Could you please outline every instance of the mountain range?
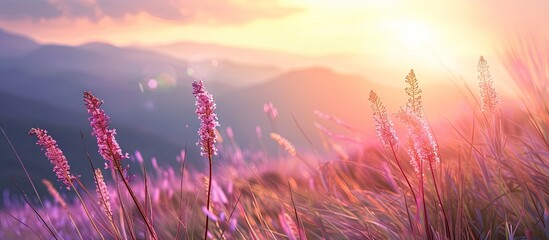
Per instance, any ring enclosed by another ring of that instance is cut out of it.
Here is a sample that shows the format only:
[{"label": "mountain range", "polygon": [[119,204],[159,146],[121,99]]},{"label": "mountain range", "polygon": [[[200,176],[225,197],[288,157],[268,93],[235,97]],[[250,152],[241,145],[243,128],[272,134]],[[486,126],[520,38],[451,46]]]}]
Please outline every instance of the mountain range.
[{"label": "mountain range", "polygon": [[[368,101],[369,91],[374,88],[384,100],[389,109],[396,112],[405,98],[404,89],[391,87],[355,74],[343,74],[325,67],[313,66],[302,66],[298,68],[288,68],[269,61],[268,54],[275,55],[279,53],[267,52],[266,59],[256,59],[255,64],[228,60],[223,54],[236,54],[236,52],[223,52],[216,48],[209,49],[207,45],[191,44],[186,45],[189,50],[181,50],[178,57],[161,52],[157,48],[119,47],[103,43],[91,43],[75,46],[41,44],[29,38],[0,30],[0,125],[6,132],[18,153],[27,166],[31,175],[37,178],[52,178],[49,163],[35,144],[35,138],[26,135],[31,127],[47,128],[69,159],[72,169],[83,176],[89,175],[89,164],[85,154],[84,146],[89,151],[96,166],[103,165],[91,135],[82,98],[83,91],[91,91],[106,103],[102,106],[111,118],[111,126],[117,129],[118,139],[123,151],[131,153],[139,149],[146,158],[156,157],[161,165],[173,164],[181,149],[187,144],[190,167],[202,169],[205,165],[195,145],[199,123],[194,112],[195,102],[190,83],[199,78],[204,80],[207,88],[214,96],[221,125],[219,129],[224,137],[226,126],[234,129],[236,142],[244,148],[257,148],[256,125],[263,130],[263,140],[269,149],[276,149],[277,145],[268,138],[268,132],[275,131],[291,140],[301,152],[311,150],[307,138],[311,139],[313,147],[321,149],[322,143],[321,134],[313,123],[318,122],[343,133],[341,127],[322,120],[312,113],[315,109],[341,118],[362,131],[350,135],[375,136]],[[0,139],[0,188],[15,189],[10,182],[10,175],[23,180],[24,175],[6,139]],[[457,94],[449,85],[424,86],[425,108],[436,114],[436,109],[451,107]],[[267,102],[273,102],[281,115],[271,124],[263,111],[263,104]],[[194,58],[204,51],[203,58]],[[82,144],[81,130],[86,144]],[[445,87],[449,91],[439,91]]]}]

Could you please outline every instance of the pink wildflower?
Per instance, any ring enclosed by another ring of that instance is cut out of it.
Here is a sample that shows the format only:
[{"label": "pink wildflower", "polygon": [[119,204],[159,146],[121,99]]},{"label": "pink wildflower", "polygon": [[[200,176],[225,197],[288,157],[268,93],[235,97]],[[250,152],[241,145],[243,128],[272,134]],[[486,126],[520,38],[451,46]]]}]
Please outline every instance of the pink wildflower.
[{"label": "pink wildflower", "polygon": [[216,105],[211,94],[206,90],[202,81],[198,80],[193,82],[193,93],[196,98],[196,113],[198,116],[198,118],[201,122],[201,126],[198,132],[200,139],[197,143],[201,148],[201,156],[207,155],[208,156],[217,155],[217,150],[214,144],[216,143],[216,134],[214,129],[219,125],[216,113],[213,111],[216,109]]},{"label": "pink wildflower", "polygon": [[96,186],[96,190],[98,198],[98,203],[101,207],[102,205],[103,210],[108,217],[112,220],[112,209],[110,203],[110,195],[106,186],[103,175],[100,169],[98,167],[95,171],[95,175],[96,179],[95,178]]},{"label": "pink wildflower", "polygon": [[385,107],[377,95],[374,91],[370,91],[370,95],[369,100],[372,104],[371,105],[373,112],[373,117],[376,127],[378,137],[384,147],[393,147],[398,144],[398,139],[391,120],[387,115],[387,111]]},{"label": "pink wildflower", "polygon": [[141,165],[144,161],[142,154],[141,155],[140,151],[136,150],[135,153],[135,158],[137,161],[137,163],[138,161]]},{"label": "pink wildflower", "polygon": [[295,157],[297,154],[296,150],[293,144],[288,140],[280,135],[276,133],[272,133],[271,132],[270,137],[289,153],[290,156]]},{"label": "pink wildflower", "polygon": [[212,221],[216,222],[218,221],[218,217],[205,206],[202,206],[202,210]]},{"label": "pink wildflower", "polygon": [[398,114],[399,117],[403,122],[407,128],[409,137],[410,137],[408,153],[412,159],[412,165],[414,166],[416,173],[420,172],[419,166],[422,166],[422,162],[431,162],[438,164],[440,161],[438,150],[438,146],[425,119],[419,115],[410,107],[403,107]]},{"label": "pink wildflower", "polygon": [[422,117],[423,115],[422,99],[421,96],[422,91],[419,87],[418,81],[415,74],[413,69],[412,68],[407,76],[406,75],[405,81],[409,86],[405,88],[405,91],[408,96],[407,104],[406,105],[407,107],[412,109],[419,117]]},{"label": "pink wildflower", "polygon": [[268,116],[269,117],[274,120],[275,119],[278,117],[278,111],[277,109],[272,102],[267,102],[269,103],[265,103],[263,107],[264,107],[264,114],[265,112]]},{"label": "pink wildflower", "polygon": [[67,204],[63,198],[61,196],[59,192],[58,192],[50,181],[45,179],[42,179],[42,182],[46,187],[48,191],[52,196],[56,202],[60,204],[60,206],[64,208],[65,209],[67,208]]},{"label": "pink wildflower", "polygon": [[482,111],[486,113],[493,113],[494,110],[499,101],[495,90],[493,84],[487,61],[481,56],[479,60],[478,66],[478,70],[479,76],[478,75],[479,82],[480,94],[482,107]]},{"label": "pink wildflower", "polygon": [[123,154],[121,149],[115,138],[116,133],[116,129],[109,129],[110,120],[103,110],[99,108],[104,102],[93,96],[91,92],[86,91],[84,94],[84,100],[89,116],[90,125],[92,128],[92,135],[96,137],[100,155],[106,160],[105,168],[110,168],[121,167],[121,159],[128,158],[128,154]]},{"label": "pink wildflower", "polygon": [[38,139],[36,144],[41,146],[41,150],[45,151],[46,156],[54,167],[53,171],[56,173],[58,180],[63,182],[67,187],[70,190],[72,180],[77,178],[70,173],[70,166],[69,166],[66,158],[54,139],[51,136],[47,134],[47,131],[39,128],[33,128],[29,131],[29,135],[36,135]]}]

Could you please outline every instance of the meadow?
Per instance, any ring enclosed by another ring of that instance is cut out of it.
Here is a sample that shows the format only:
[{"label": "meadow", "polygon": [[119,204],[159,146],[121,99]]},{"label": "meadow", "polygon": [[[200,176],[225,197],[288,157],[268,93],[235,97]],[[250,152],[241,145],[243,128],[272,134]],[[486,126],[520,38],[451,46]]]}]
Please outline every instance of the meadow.
[{"label": "meadow", "polygon": [[[440,119],[429,119],[428,109],[423,108],[421,77],[410,70],[402,82],[402,91],[395,94],[408,96],[400,109],[386,109],[382,100],[393,96],[378,96],[375,89],[363,95],[371,101],[371,106],[355,106],[357,111],[371,111],[375,124],[369,127],[376,130],[378,138],[359,140],[363,147],[350,152],[344,145],[357,140],[350,136],[340,135],[320,125],[316,126],[328,140],[326,145],[337,157],[322,157],[313,149],[299,149],[274,129],[257,129],[257,142],[273,141],[280,145],[279,155],[272,156],[263,151],[248,151],[234,140],[234,132],[217,119],[215,100],[201,80],[194,81],[192,94],[196,97],[196,113],[201,123],[196,139],[197,144],[188,144],[187,148],[201,148],[202,161],[209,163],[204,171],[187,168],[186,149],[182,150],[175,167],[158,164],[154,159],[151,169],[138,151],[128,155],[119,145],[107,114],[102,108],[103,102],[91,92],[85,92],[83,106],[88,112],[92,132],[83,132],[86,141],[97,141],[98,151],[90,148],[83,154],[89,161],[96,186],[84,185],[77,174],[70,171],[71,162],[63,154],[63,147],[55,141],[56,133],[38,127],[29,130],[29,136],[38,139],[36,149],[13,149],[14,153],[21,151],[44,151],[44,161],[51,161],[57,182],[33,178],[29,173],[26,179],[14,179],[13,183],[28,181],[33,184],[34,191],[5,194],[0,219],[0,239],[549,239],[549,227],[549,60],[546,45],[516,44],[500,59],[511,77],[515,91],[514,104],[504,104],[494,86],[488,63],[482,56],[478,63],[478,86],[463,86],[463,109],[447,109],[464,112],[462,117],[441,127]],[[333,123],[354,133],[359,126],[351,126],[336,116],[317,112],[319,119]],[[275,105],[265,103],[265,116],[274,122],[279,116]],[[31,163],[19,158],[22,172]],[[37,189],[49,190],[50,195],[39,195]],[[127,165],[138,166],[139,171],[131,171]]]}]

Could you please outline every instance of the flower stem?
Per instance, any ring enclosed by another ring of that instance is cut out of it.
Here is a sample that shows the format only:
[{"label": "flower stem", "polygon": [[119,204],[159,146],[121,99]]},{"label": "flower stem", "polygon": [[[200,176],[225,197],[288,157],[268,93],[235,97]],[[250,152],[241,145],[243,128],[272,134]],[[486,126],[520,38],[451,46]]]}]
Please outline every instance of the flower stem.
[{"label": "flower stem", "polygon": [[[211,154],[208,154],[209,166],[209,176],[208,183],[207,202],[206,201],[207,206],[206,207],[209,212],[210,210],[210,202],[212,179],[212,158]],[[206,217],[206,222],[204,236],[204,240],[208,239],[207,238],[208,232],[209,218],[207,214]]]},{"label": "flower stem", "polygon": [[419,175],[419,183],[422,207],[423,207],[424,221],[425,233],[427,236],[427,240],[432,240],[433,238],[429,223],[427,210],[425,198],[424,184],[423,161],[420,162],[419,170],[420,168]]},{"label": "flower stem", "polygon": [[410,182],[409,181],[409,180],[403,169],[397,156],[394,148],[392,144],[391,146],[391,150],[392,152],[398,167],[407,183],[408,187],[409,187],[414,199],[416,202],[417,204],[417,199]]},{"label": "flower stem", "polygon": [[434,186],[436,192],[437,198],[439,202],[441,209],[443,213],[444,218],[444,222],[446,231],[446,236],[447,234],[448,239],[452,239],[448,221],[446,213],[442,202],[441,199],[437,185],[434,172],[433,169],[432,161],[429,161],[430,167],[429,165],[430,169],[432,175]]},{"label": "flower stem", "polygon": [[[417,206],[417,199],[412,187],[403,169],[397,156],[394,148],[392,144],[391,146],[391,150],[392,152],[398,167],[404,177],[413,196],[413,198]],[[403,191],[403,196],[405,203],[406,210],[407,212],[408,220],[410,224],[410,229],[413,233],[414,232],[414,228],[412,223],[408,207],[407,200],[405,193]]]},{"label": "flower stem", "polygon": [[136,197],[127,180],[121,170],[121,167],[118,163],[115,167],[127,189],[132,199],[137,207],[139,212],[145,223],[153,239],[158,239],[158,238],[152,226],[143,209],[139,203],[137,198]]}]

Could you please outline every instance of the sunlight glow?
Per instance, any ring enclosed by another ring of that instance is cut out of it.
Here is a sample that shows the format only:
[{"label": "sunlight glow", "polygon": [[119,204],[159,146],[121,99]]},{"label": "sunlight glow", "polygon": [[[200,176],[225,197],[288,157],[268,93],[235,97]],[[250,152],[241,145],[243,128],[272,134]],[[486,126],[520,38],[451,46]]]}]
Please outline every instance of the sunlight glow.
[{"label": "sunlight glow", "polygon": [[407,46],[414,47],[418,47],[422,45],[432,43],[433,37],[433,33],[431,29],[425,24],[420,23],[418,22],[409,21],[405,22],[401,22],[397,27],[396,31],[400,36],[401,43]]}]

